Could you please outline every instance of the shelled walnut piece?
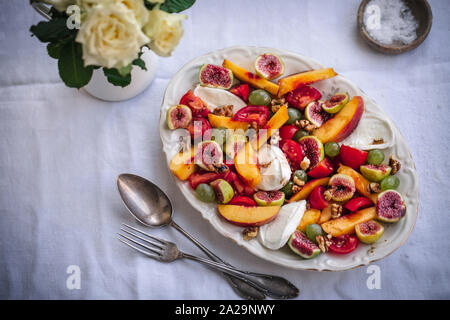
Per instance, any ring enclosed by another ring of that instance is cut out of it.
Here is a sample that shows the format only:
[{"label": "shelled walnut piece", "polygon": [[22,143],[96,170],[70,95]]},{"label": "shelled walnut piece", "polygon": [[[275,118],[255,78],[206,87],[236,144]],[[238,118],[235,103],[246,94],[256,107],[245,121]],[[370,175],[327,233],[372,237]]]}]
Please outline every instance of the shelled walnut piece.
[{"label": "shelled walnut piece", "polygon": [[392,168],[391,173],[393,175],[394,175],[399,171],[401,167],[401,163],[397,160],[391,155],[390,154],[389,161],[389,166]]},{"label": "shelled walnut piece", "polygon": [[294,184],[301,187],[305,185],[305,181],[304,181],[300,179],[296,176],[294,176],[293,179]]},{"label": "shelled walnut piece", "polygon": [[329,247],[332,243],[330,240],[331,240],[331,235],[328,234],[326,237],[320,235],[316,236],[316,241],[320,250],[325,253],[327,252]]},{"label": "shelled walnut piece", "polygon": [[252,239],[256,237],[258,233],[258,227],[248,227],[243,230],[243,239],[247,241]]},{"label": "shelled walnut piece", "polygon": [[372,193],[377,193],[381,192],[380,184],[375,182],[373,182],[369,184],[369,192]]},{"label": "shelled walnut piece", "polygon": [[225,106],[216,108],[215,110],[214,108],[213,114],[215,115],[228,117],[232,117],[233,115],[233,110],[234,106],[232,105],[227,105]]},{"label": "shelled walnut piece", "polygon": [[311,132],[317,128],[317,126],[313,124],[308,120],[297,120],[296,122],[295,120],[295,125],[301,129],[302,129],[308,132]]},{"label": "shelled walnut piece", "polygon": [[336,203],[332,203],[334,204],[331,204],[331,218],[334,219],[339,218],[342,214],[343,209],[342,205]]}]

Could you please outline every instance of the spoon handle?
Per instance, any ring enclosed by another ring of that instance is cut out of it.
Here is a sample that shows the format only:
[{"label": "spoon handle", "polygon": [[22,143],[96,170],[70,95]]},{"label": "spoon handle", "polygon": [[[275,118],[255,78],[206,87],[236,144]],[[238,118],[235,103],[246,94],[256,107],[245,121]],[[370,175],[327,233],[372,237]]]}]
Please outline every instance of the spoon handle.
[{"label": "spoon handle", "polygon": [[[251,285],[244,281],[236,277],[231,276],[227,273],[223,273],[223,275],[233,288],[238,295],[245,299],[257,300],[261,300],[265,299],[264,293],[260,290]],[[211,259],[217,262],[232,266],[220,258],[212,252],[177,224],[172,220],[171,225],[182,234],[190,240],[199,248]]]},{"label": "spoon handle", "polygon": [[289,281],[281,277],[256,273],[246,272],[237,269],[228,265],[184,253],[182,253],[182,257],[196,261],[231,275],[262,290],[266,294],[277,299],[283,299],[294,298],[298,296],[299,290]]}]

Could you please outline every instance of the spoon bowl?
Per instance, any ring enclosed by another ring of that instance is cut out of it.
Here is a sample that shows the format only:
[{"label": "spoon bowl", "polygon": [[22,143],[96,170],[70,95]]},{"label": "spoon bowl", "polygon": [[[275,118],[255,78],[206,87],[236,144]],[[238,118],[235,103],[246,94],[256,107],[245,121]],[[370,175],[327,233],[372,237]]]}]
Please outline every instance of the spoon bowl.
[{"label": "spoon bowl", "polygon": [[147,226],[153,227],[157,227],[169,225],[172,223],[172,205],[166,194],[157,186],[148,180],[136,175],[125,173],[127,174],[120,174],[117,179],[118,190],[125,205],[129,211],[138,221]]}]

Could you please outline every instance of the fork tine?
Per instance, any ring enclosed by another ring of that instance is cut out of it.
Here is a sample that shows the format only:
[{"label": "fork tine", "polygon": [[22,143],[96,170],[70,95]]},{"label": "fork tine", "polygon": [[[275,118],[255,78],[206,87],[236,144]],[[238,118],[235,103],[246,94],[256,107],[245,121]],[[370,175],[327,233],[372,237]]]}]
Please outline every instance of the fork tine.
[{"label": "fork tine", "polygon": [[131,242],[136,244],[158,255],[159,256],[161,256],[161,252],[157,249],[150,247],[131,238],[127,236],[120,233],[118,233],[118,235],[130,241]]},{"label": "fork tine", "polygon": [[149,257],[155,259],[160,260],[161,256],[157,254],[153,254],[139,248],[138,247],[131,244],[119,238],[116,238],[120,241],[126,245]]},{"label": "fork tine", "polygon": [[154,240],[159,242],[164,245],[167,245],[167,242],[163,240],[153,236],[136,228],[124,223],[121,224],[123,225],[148,237]]},{"label": "fork tine", "polygon": [[120,230],[121,230],[128,234],[145,242],[152,245],[161,250],[163,250],[164,246],[160,244],[155,241],[150,240],[135,234],[135,233],[129,231],[123,228],[120,228]]}]

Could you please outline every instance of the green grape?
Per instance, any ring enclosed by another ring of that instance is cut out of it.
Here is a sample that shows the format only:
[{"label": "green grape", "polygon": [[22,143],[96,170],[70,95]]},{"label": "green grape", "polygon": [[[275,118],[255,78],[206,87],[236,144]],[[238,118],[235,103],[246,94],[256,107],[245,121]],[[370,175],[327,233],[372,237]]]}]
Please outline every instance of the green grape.
[{"label": "green grape", "polygon": [[286,198],[288,198],[293,195],[292,186],[293,188],[294,184],[292,181],[289,181],[280,191],[284,193]]},{"label": "green grape", "polygon": [[334,157],[340,154],[340,147],[338,143],[334,142],[329,142],[324,145],[324,150],[326,155],[330,157]]},{"label": "green grape", "polygon": [[375,149],[374,150],[370,150],[368,153],[367,160],[366,160],[368,164],[377,165],[381,164],[384,160],[385,156],[383,152],[381,150]]},{"label": "green grape", "polygon": [[390,175],[386,177],[381,181],[380,186],[381,190],[383,191],[391,189],[397,189],[400,184],[400,182],[399,178],[393,175]]},{"label": "green grape", "polygon": [[325,234],[325,233],[319,224],[309,224],[306,228],[305,232],[307,237],[311,240],[311,241],[316,242],[316,236],[320,236],[318,235],[324,236]]},{"label": "green grape", "polygon": [[248,98],[251,105],[261,105],[268,106],[271,102],[271,98],[270,94],[267,91],[260,89],[256,90],[255,90],[250,93]]},{"label": "green grape", "polygon": [[289,118],[286,123],[287,124],[292,124],[296,122],[294,121],[301,120],[302,116],[302,114],[298,109],[292,108],[288,108],[288,114]]},{"label": "green grape", "polygon": [[301,170],[296,170],[293,175],[294,176],[301,180],[302,181],[306,182],[308,178],[308,177],[305,171]]},{"label": "green grape", "polygon": [[202,201],[205,202],[214,202],[216,201],[216,197],[213,189],[210,185],[201,183],[197,186],[195,190],[198,198]]},{"label": "green grape", "polygon": [[298,142],[302,137],[310,135],[307,131],[301,129],[297,131],[294,135],[292,139]]}]

